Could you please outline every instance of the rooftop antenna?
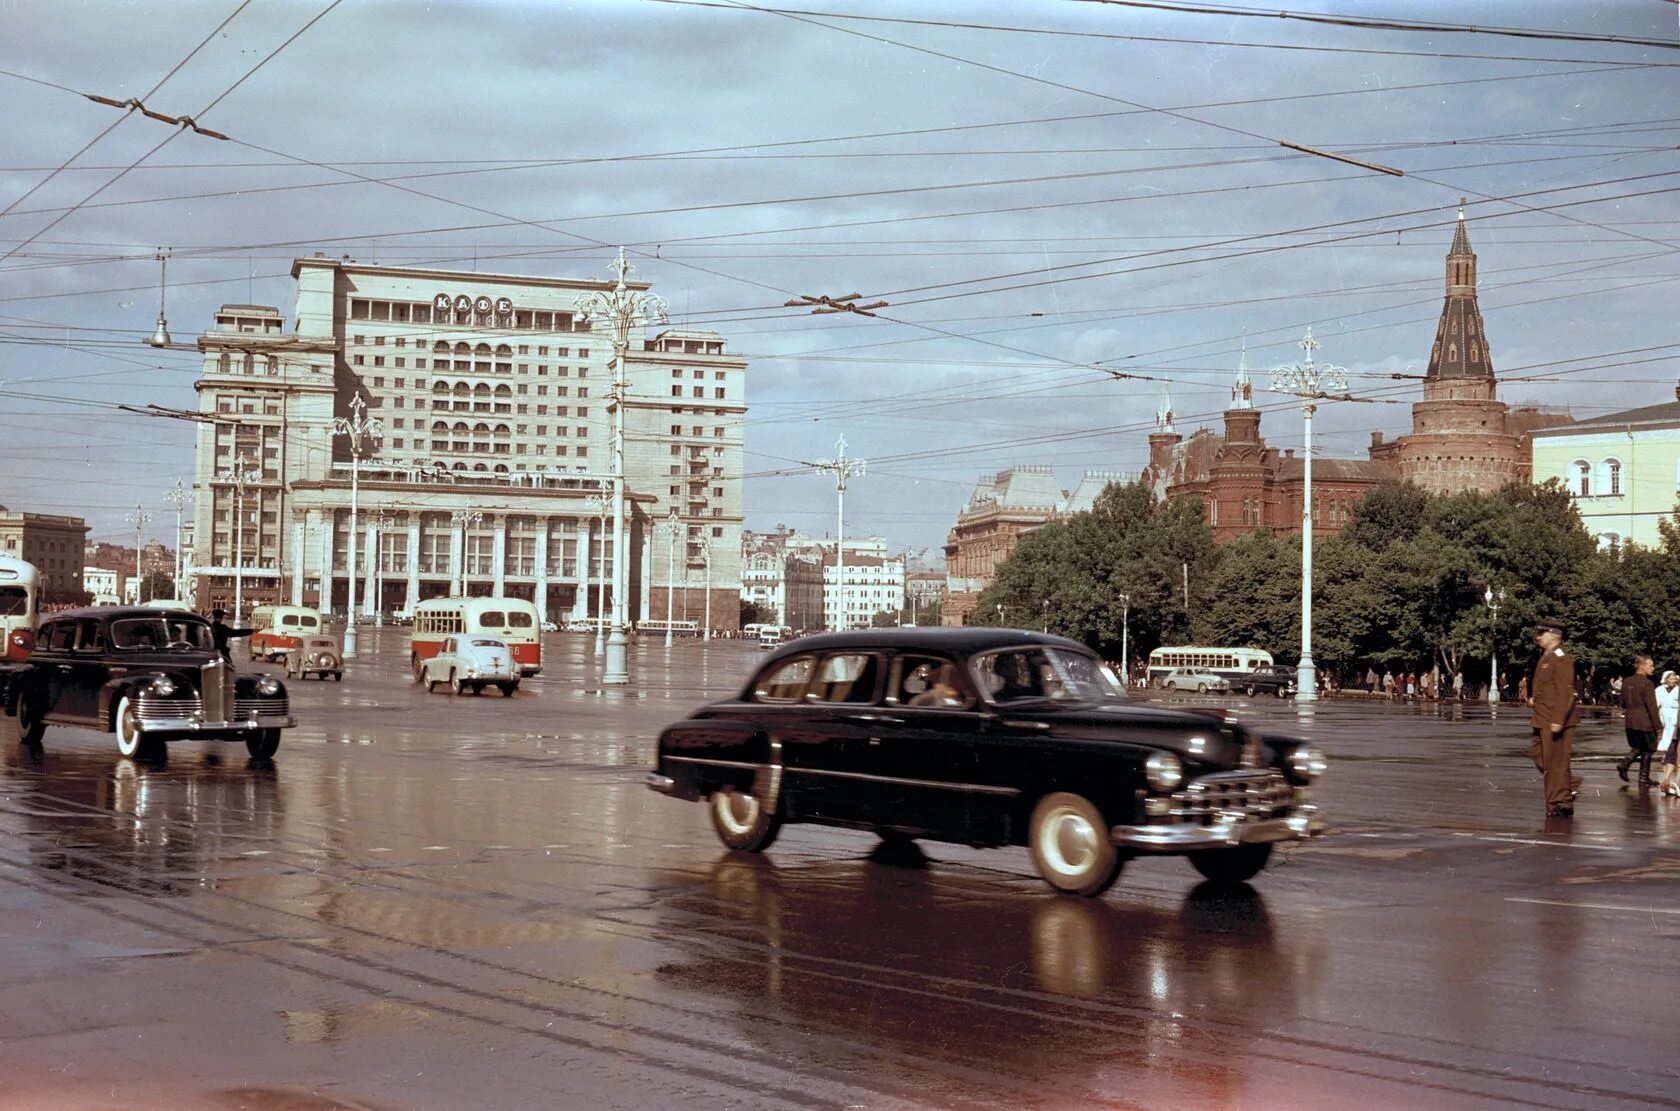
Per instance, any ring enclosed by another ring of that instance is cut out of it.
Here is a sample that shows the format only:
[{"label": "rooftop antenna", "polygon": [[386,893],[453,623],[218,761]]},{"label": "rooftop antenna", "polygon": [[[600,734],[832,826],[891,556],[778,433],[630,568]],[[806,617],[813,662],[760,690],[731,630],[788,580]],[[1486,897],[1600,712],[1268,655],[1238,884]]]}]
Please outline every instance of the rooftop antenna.
[{"label": "rooftop antenna", "polygon": [[166,280],[168,252],[165,248],[159,247],[155,256],[160,263],[160,287],[159,310],[156,326],[153,336],[147,341],[149,345],[159,348],[167,348],[172,342],[167,326],[165,301],[166,297]]}]

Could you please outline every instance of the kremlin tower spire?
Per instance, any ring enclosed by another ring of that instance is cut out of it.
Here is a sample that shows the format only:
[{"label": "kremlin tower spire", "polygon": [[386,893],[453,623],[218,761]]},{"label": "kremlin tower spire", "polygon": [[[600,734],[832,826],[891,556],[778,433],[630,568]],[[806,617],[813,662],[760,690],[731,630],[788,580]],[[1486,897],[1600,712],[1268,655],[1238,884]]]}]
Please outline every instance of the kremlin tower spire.
[{"label": "kremlin tower spire", "polygon": [[1232,409],[1252,409],[1252,384],[1250,380],[1247,359],[1245,330],[1241,356],[1235,382],[1232,389]]},{"label": "kremlin tower spire", "polygon": [[1170,384],[1163,379],[1163,386],[1161,404],[1156,416],[1156,427],[1158,433],[1175,433],[1174,416],[1170,391]]},{"label": "kremlin tower spire", "polygon": [[1477,301],[1476,280],[1476,254],[1471,250],[1461,197],[1454,238],[1446,259],[1445,301],[1426,375],[1426,386],[1444,379],[1493,379],[1494,373]]}]

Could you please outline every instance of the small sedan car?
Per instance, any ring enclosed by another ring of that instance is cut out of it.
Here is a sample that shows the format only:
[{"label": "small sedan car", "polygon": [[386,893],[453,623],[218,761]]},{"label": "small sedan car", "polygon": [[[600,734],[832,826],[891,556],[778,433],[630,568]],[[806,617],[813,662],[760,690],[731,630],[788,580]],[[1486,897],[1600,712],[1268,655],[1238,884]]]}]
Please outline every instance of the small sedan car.
[{"label": "small sedan car", "polygon": [[1303,839],[1323,832],[1310,784],[1327,769],[1324,757],[1301,739],[1262,735],[1223,717],[1131,703],[1103,662],[1078,642],[1023,630],[965,628],[864,630],[807,637],[776,649],[734,696],[706,706],[662,731],[648,787],[675,798],[706,802],[716,834],[730,850],[761,851],[774,843],[782,824],[803,822],[873,831],[885,840],[923,838],[977,846],[1026,845],[1041,876],[1058,891],[1095,896],[1113,884],[1126,860],[1145,854],[1182,854],[1207,879],[1224,885],[1245,882],[1266,866],[1275,843]]},{"label": "small sedan car", "polygon": [[81,726],[115,734],[119,754],[129,758],[161,755],[163,742],[185,739],[243,740],[252,758],[270,759],[278,748],[282,729],[295,726],[284,685],[272,675],[239,674],[215,648],[211,628],[204,619],[188,611],[140,607],[100,607],[55,613],[41,624],[34,650],[9,691],[6,710],[15,716],[23,744],[37,748],[48,724]]},{"label": "small sedan car", "polygon": [[1232,687],[1228,680],[1211,672],[1198,668],[1176,668],[1166,673],[1159,682],[1162,690],[1192,690],[1200,693],[1229,691]]},{"label": "small sedan car", "polygon": [[515,662],[511,646],[502,638],[474,635],[459,635],[446,638],[438,654],[424,661],[420,668],[419,679],[432,692],[440,682],[447,683],[453,693],[459,695],[470,692],[476,696],[487,686],[497,686],[505,697],[511,697],[520,684],[520,666]]},{"label": "small sedan car", "polygon": [[328,636],[312,636],[301,639],[300,646],[286,654],[286,672],[288,677],[305,678],[313,674],[324,680],[330,677],[336,681],[343,681],[343,663],[339,643],[336,638]]},{"label": "small sedan car", "polygon": [[1297,669],[1289,667],[1273,665],[1258,668],[1244,675],[1236,684],[1250,697],[1262,694],[1269,694],[1281,698],[1291,697],[1296,693]]}]

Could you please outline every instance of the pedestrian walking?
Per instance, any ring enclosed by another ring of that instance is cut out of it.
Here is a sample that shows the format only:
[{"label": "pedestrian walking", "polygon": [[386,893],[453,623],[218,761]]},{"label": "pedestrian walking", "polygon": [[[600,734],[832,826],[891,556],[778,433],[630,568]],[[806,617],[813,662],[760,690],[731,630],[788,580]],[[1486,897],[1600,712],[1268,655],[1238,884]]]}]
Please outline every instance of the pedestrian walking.
[{"label": "pedestrian walking", "polygon": [[1464,677],[1462,671],[1455,673],[1453,677],[1453,690],[1455,700],[1463,701]]},{"label": "pedestrian walking", "polygon": [[1573,802],[1581,780],[1572,776],[1570,763],[1573,734],[1582,714],[1575,691],[1574,660],[1563,647],[1564,625],[1555,621],[1542,621],[1535,626],[1535,640],[1541,651],[1530,684],[1532,697],[1530,757],[1543,775],[1548,816],[1565,817],[1573,815]]},{"label": "pedestrian walking", "polygon": [[1416,690],[1417,682],[1415,673],[1407,672],[1405,679],[1405,693],[1408,701],[1412,700],[1416,694]]},{"label": "pedestrian walking", "polygon": [[1373,668],[1368,668],[1366,675],[1366,688],[1372,693],[1377,693],[1379,690],[1379,677]]},{"label": "pedestrian walking", "polygon": [[1630,753],[1616,765],[1617,773],[1624,782],[1628,782],[1630,768],[1637,762],[1639,766],[1638,786],[1642,788],[1652,786],[1650,774],[1652,757],[1657,747],[1657,734],[1661,727],[1661,716],[1653,681],[1654,663],[1650,656],[1638,655],[1635,659],[1633,673],[1620,681],[1619,698],[1624,717],[1624,728]]},{"label": "pedestrian walking", "polygon": [[1656,694],[1660,715],[1661,730],[1657,748],[1663,755],[1663,777],[1660,790],[1663,795],[1680,796],[1680,786],[1675,781],[1680,778],[1680,769],[1677,765],[1676,755],[1680,750],[1676,735],[1680,719],[1680,676],[1671,670],[1663,673],[1661,685]]},{"label": "pedestrian walking", "polygon": [[1517,690],[1517,698],[1519,702],[1526,704],[1529,702],[1529,680],[1527,674],[1520,677]]},{"label": "pedestrian walking", "polygon": [[1383,689],[1388,699],[1392,700],[1395,696],[1395,679],[1392,671],[1385,671],[1383,679]]}]

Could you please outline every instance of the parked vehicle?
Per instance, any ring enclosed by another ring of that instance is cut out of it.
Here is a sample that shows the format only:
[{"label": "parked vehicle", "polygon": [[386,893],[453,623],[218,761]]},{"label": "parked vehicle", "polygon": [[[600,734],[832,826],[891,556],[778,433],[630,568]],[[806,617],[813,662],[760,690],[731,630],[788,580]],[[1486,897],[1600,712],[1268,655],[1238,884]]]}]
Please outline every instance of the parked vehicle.
[{"label": "parked vehicle", "polygon": [[1252,697],[1262,694],[1269,694],[1281,698],[1290,697],[1296,694],[1297,672],[1295,668],[1276,665],[1271,665],[1253,671],[1234,683]]},{"label": "parked vehicle", "polygon": [[27,746],[39,745],[47,724],[82,726],[115,733],[119,753],[131,757],[160,753],[162,742],[184,739],[244,740],[252,758],[269,758],[277,751],[282,729],[295,726],[284,685],[271,675],[237,674],[215,648],[209,623],[191,612],[134,606],[89,608],[56,613],[41,625],[34,652],[16,681],[7,709],[16,716],[20,737]]},{"label": "parked vehicle", "polygon": [[1260,668],[1272,666],[1273,659],[1270,653],[1262,649],[1230,647],[1164,646],[1150,652],[1147,667],[1147,681],[1154,686],[1169,671],[1175,668],[1199,668],[1231,680],[1233,686],[1241,688],[1247,675]]},{"label": "parked vehicle", "polygon": [[420,677],[429,693],[440,683],[446,683],[454,694],[481,694],[486,686],[497,686],[505,697],[511,697],[519,685],[520,673],[510,645],[504,640],[494,637],[460,635],[446,638],[439,652],[422,663]]},{"label": "parked vehicle", "polygon": [[547,633],[555,632],[559,631],[559,627],[557,623],[552,621],[542,621],[540,625],[541,631]]},{"label": "parked vehicle", "polygon": [[1157,680],[1160,688],[1166,690],[1192,690],[1202,694],[1212,691],[1224,692],[1231,689],[1230,681],[1207,670],[1192,667],[1170,669]]},{"label": "parked vehicle", "polygon": [[313,608],[287,605],[262,605],[254,608],[251,615],[251,626],[255,631],[248,640],[249,659],[272,662],[283,661],[293,651],[299,648],[303,639],[320,633],[322,629],[321,613]]},{"label": "parked vehicle", "polygon": [[336,638],[329,636],[313,636],[303,639],[301,646],[286,655],[286,673],[288,677],[306,678],[313,674],[324,680],[330,677],[335,681],[343,681],[343,663],[340,645]]},{"label": "parked vehicle", "polygon": [[509,597],[445,597],[423,601],[416,607],[411,636],[411,670],[416,682],[422,679],[422,664],[440,651],[446,638],[460,634],[499,638],[511,648],[520,676],[532,676],[540,673],[542,666],[542,649],[538,615],[534,604],[527,600]]},{"label": "parked vehicle", "polygon": [[729,849],[758,852],[772,845],[783,824],[801,822],[870,830],[887,839],[925,838],[979,846],[1026,845],[1042,878],[1060,891],[1094,896],[1112,885],[1126,859],[1147,854],[1184,854],[1202,875],[1223,885],[1245,882],[1266,866],[1274,844],[1323,832],[1309,786],[1325,769],[1325,759],[1303,740],[1258,733],[1217,716],[1130,703],[1103,662],[1076,641],[1022,630],[967,628],[865,630],[808,637],[776,649],[735,696],[708,705],[662,731],[648,786],[659,793],[708,804],[714,830]]}]

